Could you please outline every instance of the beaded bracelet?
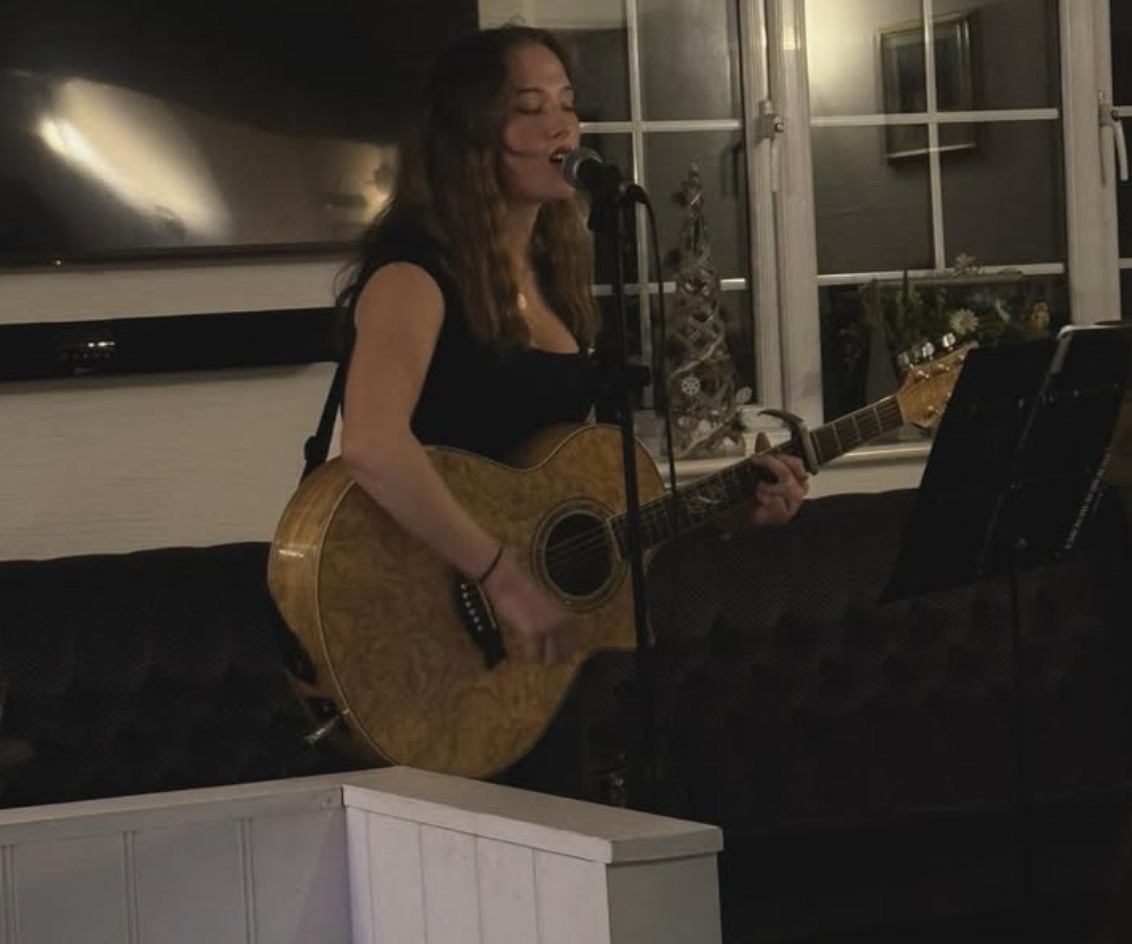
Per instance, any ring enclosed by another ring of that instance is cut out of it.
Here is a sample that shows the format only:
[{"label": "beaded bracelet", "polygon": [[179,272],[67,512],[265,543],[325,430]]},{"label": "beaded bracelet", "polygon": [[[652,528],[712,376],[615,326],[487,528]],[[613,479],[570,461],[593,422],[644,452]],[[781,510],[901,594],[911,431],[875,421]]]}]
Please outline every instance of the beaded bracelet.
[{"label": "beaded bracelet", "polygon": [[486,579],[490,576],[497,566],[503,555],[505,544],[501,542],[497,551],[491,562],[476,581],[477,584],[483,584]]}]

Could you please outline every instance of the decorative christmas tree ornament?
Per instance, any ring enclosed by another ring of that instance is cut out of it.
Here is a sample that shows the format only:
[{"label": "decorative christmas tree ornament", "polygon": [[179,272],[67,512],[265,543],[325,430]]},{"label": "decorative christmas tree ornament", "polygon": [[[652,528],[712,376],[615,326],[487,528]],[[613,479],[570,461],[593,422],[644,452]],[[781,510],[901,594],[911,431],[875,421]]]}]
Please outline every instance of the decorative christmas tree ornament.
[{"label": "decorative christmas tree ornament", "polygon": [[685,209],[677,249],[670,257],[676,269],[674,301],[667,325],[665,390],[672,428],[674,458],[684,459],[739,455],[745,451],[741,407],[750,400],[751,390],[741,386],[727,345],[726,326],[719,304],[720,281],[711,259],[712,253],[704,211],[704,197],[698,165],[692,164],[676,198]]}]

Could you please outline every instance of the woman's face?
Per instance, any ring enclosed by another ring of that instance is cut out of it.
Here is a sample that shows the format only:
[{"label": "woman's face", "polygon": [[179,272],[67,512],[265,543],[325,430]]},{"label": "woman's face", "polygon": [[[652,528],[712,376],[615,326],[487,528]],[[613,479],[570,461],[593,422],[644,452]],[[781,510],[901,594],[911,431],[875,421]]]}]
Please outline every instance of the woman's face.
[{"label": "woman's face", "polygon": [[504,115],[500,132],[500,144],[503,162],[505,194],[511,202],[539,204],[570,198],[575,192],[562,175],[561,156],[579,145],[579,124],[574,109],[574,91],[562,63],[551,50],[541,44],[529,43],[511,49],[507,59],[507,77],[504,89]]}]

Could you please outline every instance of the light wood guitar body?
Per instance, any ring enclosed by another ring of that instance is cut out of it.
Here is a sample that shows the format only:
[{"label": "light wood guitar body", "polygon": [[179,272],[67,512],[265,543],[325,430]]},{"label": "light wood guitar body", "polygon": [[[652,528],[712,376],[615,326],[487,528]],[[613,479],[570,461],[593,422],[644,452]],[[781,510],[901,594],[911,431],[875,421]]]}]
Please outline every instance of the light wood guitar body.
[{"label": "light wood guitar body", "polygon": [[[296,689],[317,725],[364,761],[393,763],[470,777],[490,777],[515,763],[537,742],[557,710],[585,658],[602,649],[634,649],[635,637],[623,484],[621,431],[613,426],[589,425],[547,430],[506,465],[453,449],[430,448],[431,459],[456,497],[486,529],[523,555],[533,575],[575,615],[579,644],[570,661],[550,669],[505,658],[509,627],[497,627],[480,590],[392,520],[351,478],[338,458],[323,464],[303,480],[280,519],[269,555],[268,583],[274,601],[304,656],[302,667],[290,666]],[[793,439],[771,451],[799,456],[815,469],[864,442],[907,423],[927,428],[938,422],[967,350],[962,349],[911,371],[896,394],[813,431],[796,429]],[[662,479],[648,452],[638,444],[636,465],[641,505],[641,547],[648,552],[680,531],[717,518],[745,503],[762,472],[748,458],[666,495]]]},{"label": "light wood guitar body", "polygon": [[[596,650],[635,648],[632,597],[627,566],[611,546],[584,575],[566,566],[558,573],[571,587],[554,587],[555,562],[577,544],[613,538],[603,522],[624,511],[619,429],[590,425],[565,433],[553,430],[530,445],[521,458],[528,468],[512,468],[457,450],[430,448],[431,459],[457,497],[490,532],[525,554],[531,568],[575,614],[580,643],[575,655],[564,665],[548,668],[504,659],[490,668],[457,598],[465,585],[451,567],[401,528],[352,481],[338,458],[323,464],[304,480],[282,516],[269,560],[268,586],[284,619],[314,664],[317,685],[298,683],[302,695],[331,699],[339,707],[354,752],[420,768],[476,777],[489,776],[512,764],[534,745],[557,710],[582,662]],[[649,455],[638,447],[638,480],[643,501],[661,496],[664,485]]]}]

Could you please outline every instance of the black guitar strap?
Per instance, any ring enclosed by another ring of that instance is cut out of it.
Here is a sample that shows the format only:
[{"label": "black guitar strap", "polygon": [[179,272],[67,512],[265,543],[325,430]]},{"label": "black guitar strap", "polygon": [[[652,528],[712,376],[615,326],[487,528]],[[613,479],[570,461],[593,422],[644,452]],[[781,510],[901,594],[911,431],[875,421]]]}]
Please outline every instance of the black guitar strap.
[{"label": "black guitar strap", "polygon": [[316,430],[306,441],[304,447],[305,464],[301,477],[303,479],[326,460],[329,452],[330,444],[337,415],[342,402],[345,381],[348,364],[348,357],[344,357],[338,362]]}]

